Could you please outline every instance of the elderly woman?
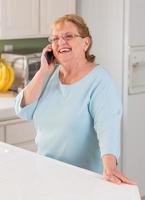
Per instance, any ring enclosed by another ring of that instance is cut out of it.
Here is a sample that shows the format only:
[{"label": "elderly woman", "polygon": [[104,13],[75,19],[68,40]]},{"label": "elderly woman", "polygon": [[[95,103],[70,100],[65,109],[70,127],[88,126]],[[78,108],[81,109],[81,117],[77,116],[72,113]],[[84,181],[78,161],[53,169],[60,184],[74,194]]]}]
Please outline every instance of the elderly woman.
[{"label": "elderly woman", "polygon": [[[46,46],[43,50],[41,58],[41,66],[39,70],[31,81],[17,97],[15,109],[18,116],[27,120],[33,120],[37,132],[36,141],[38,149],[38,153],[68,163],[99,173],[103,173],[105,179],[118,184],[122,182],[130,184],[133,184],[134,182],[121,174],[117,169],[117,160],[119,156],[120,142],[121,106],[121,102],[116,90],[114,82],[108,72],[101,66],[95,64],[95,56],[90,54],[90,50],[92,43],[92,38],[88,28],[83,19],[79,16],[73,14],[67,15],[60,18],[53,24],[50,37],[51,43]],[[49,52],[52,54],[52,50],[54,55],[50,58]],[[59,65],[55,66],[57,62]]]}]

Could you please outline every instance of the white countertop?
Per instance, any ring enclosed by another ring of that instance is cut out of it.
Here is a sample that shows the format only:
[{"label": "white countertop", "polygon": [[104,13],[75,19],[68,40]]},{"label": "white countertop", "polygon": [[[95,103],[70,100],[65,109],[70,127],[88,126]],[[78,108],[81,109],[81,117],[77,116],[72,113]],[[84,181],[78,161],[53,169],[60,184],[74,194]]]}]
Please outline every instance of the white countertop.
[{"label": "white countertop", "polygon": [[15,97],[0,97],[0,121],[9,119],[14,118],[16,118],[16,115],[14,109]]},{"label": "white countertop", "polygon": [[103,180],[101,176],[95,173],[70,165],[66,164],[62,162],[47,158],[36,154],[4,143],[0,143],[0,198],[3,200],[140,200],[139,194],[137,186],[133,186],[125,184],[117,185]]}]

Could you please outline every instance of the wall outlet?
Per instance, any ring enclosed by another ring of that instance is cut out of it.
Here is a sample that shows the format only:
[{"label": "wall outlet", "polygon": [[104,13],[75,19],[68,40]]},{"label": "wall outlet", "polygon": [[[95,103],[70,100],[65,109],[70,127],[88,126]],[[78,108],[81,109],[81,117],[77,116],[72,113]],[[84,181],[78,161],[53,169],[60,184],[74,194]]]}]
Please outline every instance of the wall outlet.
[{"label": "wall outlet", "polygon": [[9,52],[13,51],[13,45],[9,44],[5,44],[4,47],[4,52]]}]

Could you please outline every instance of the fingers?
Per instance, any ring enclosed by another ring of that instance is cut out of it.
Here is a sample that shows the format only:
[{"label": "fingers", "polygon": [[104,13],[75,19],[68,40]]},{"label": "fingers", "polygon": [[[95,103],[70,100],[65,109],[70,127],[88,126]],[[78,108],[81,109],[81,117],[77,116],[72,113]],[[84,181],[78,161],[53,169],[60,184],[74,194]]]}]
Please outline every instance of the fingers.
[{"label": "fingers", "polygon": [[115,176],[111,175],[112,176],[106,176],[108,175],[104,176],[105,180],[112,182],[112,183],[121,184],[121,180]]},{"label": "fingers", "polygon": [[124,183],[133,185],[137,183],[136,182],[130,179],[129,179],[122,174],[118,171],[113,171],[113,172],[108,174],[104,173],[104,178],[108,181],[112,182],[113,183],[119,184]]},{"label": "fingers", "polygon": [[121,182],[128,184],[132,184],[133,185],[137,183],[135,181],[128,178],[122,174],[118,171],[114,171],[113,173],[115,177],[116,177],[121,180]]},{"label": "fingers", "polygon": [[44,55],[46,53],[44,52],[51,51],[52,51],[52,46],[53,45],[49,44],[45,47],[44,47],[42,52],[43,52]]}]

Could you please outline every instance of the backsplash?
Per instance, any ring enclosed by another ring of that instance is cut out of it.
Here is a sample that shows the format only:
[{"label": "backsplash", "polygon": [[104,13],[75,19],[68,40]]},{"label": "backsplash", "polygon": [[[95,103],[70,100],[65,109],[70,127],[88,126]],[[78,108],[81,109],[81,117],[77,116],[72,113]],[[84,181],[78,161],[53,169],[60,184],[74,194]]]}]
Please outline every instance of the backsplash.
[{"label": "backsplash", "polygon": [[48,42],[47,38],[36,38],[34,39],[22,39],[6,40],[0,40],[0,52],[4,51],[4,45],[13,45],[13,49],[15,50],[16,49],[26,49],[24,48],[29,49],[44,49],[42,48],[46,46]]}]

